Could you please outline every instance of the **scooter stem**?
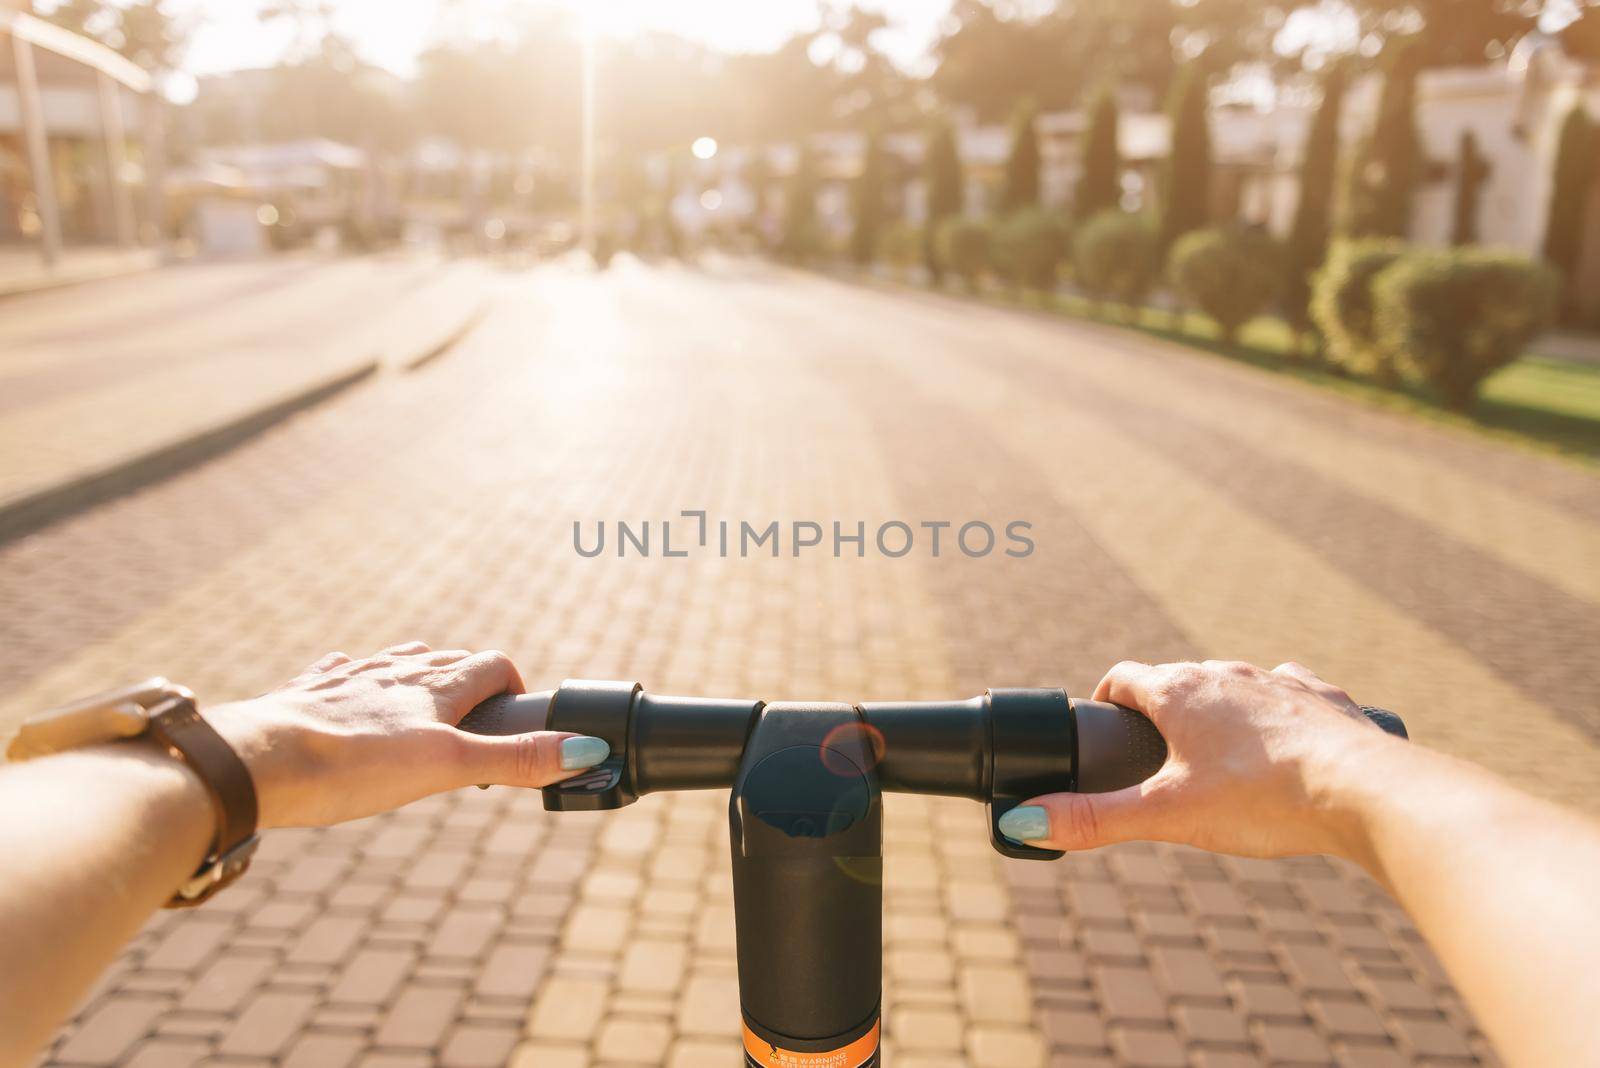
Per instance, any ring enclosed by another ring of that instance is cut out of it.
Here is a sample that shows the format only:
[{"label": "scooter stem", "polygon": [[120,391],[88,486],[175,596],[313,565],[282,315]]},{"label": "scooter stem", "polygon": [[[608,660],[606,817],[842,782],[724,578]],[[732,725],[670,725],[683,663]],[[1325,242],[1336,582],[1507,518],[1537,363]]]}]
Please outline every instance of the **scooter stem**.
[{"label": "scooter stem", "polygon": [[879,1065],[882,964],[882,810],[877,768],[883,744],[856,707],[846,704],[775,703],[761,708],[746,744],[730,797],[729,813],[739,977],[746,1065],[762,1068],[820,1065],[855,1068]]}]

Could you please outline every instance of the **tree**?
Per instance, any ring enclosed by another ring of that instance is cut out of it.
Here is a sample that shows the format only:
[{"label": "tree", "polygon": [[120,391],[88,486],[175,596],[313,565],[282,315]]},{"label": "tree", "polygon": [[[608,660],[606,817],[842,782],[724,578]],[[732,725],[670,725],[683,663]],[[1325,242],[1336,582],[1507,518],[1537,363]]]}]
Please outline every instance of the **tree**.
[{"label": "tree", "polygon": [[1018,99],[1031,94],[1047,108],[1067,106],[1076,91],[1077,70],[1070,60],[1072,45],[1065,21],[1050,15],[1034,19],[1004,16],[994,4],[977,0],[957,0],[950,11],[951,30],[934,45],[938,63],[929,80],[933,89],[946,103],[971,108],[980,122],[1001,120]]},{"label": "tree", "polygon": [[1415,89],[1420,51],[1407,43],[1391,50],[1373,126],[1348,163],[1338,229],[1346,237],[1405,237],[1409,231],[1414,193],[1420,176],[1423,155],[1415,119]]},{"label": "tree", "polygon": [[792,260],[803,262],[816,252],[819,241],[816,223],[816,200],[818,181],[814,154],[809,144],[802,140],[795,169],[785,193],[785,205],[784,228],[780,243],[781,252]]},{"label": "tree", "polygon": [[[1537,25],[1540,3],[1516,0],[1345,0],[1344,6],[1354,15],[1361,38],[1382,43],[1386,51],[1401,43],[1416,50],[1419,66],[1427,67],[1483,64],[1492,48],[1507,49]],[[1296,6],[1312,7],[1314,0],[1297,0]]]},{"label": "tree", "polygon": [[883,148],[881,132],[875,127],[866,134],[862,169],[852,188],[853,228],[851,238],[851,258],[859,265],[865,266],[872,261],[877,249],[879,233],[884,224],[887,162]]},{"label": "tree", "polygon": [[1588,203],[1593,191],[1596,175],[1596,128],[1581,102],[1569,111],[1562,126],[1543,248],[1544,257],[1562,272],[1568,297],[1567,311],[1571,313],[1577,295],[1575,285],[1581,261]]},{"label": "tree", "polygon": [[1471,130],[1462,132],[1459,142],[1452,234],[1452,243],[1456,245],[1469,245],[1478,242],[1478,225],[1483,188],[1492,172],[1492,165],[1479,151],[1476,138]]},{"label": "tree", "polygon": [[1304,333],[1308,327],[1312,277],[1325,260],[1330,236],[1339,139],[1339,125],[1346,83],[1345,67],[1337,63],[1331,66],[1322,80],[1322,98],[1306,138],[1299,175],[1299,198],[1286,246],[1285,313],[1296,330]]},{"label": "tree", "polygon": [[1164,249],[1169,247],[1183,234],[1205,226],[1209,218],[1211,151],[1208,116],[1209,78],[1199,65],[1191,63],[1180,70],[1168,103],[1171,134],[1170,152],[1164,166],[1160,195],[1160,232]]},{"label": "tree", "polygon": [[1589,0],[1576,18],[1562,30],[1560,38],[1563,50],[1571,57],[1592,62],[1600,61],[1600,2]]},{"label": "tree", "polygon": [[1102,87],[1091,106],[1089,124],[1083,139],[1083,169],[1076,192],[1073,211],[1080,221],[1119,206],[1121,197],[1121,184],[1118,136],[1118,110],[1113,88],[1107,85]]},{"label": "tree", "polygon": [[175,70],[179,65],[190,34],[190,24],[165,13],[159,0],[137,0],[123,5],[106,0],[67,0],[44,16],[48,21],[104,44],[146,70],[159,74]]},{"label": "tree", "polygon": [[940,254],[938,236],[944,220],[961,213],[964,200],[964,181],[954,129],[948,118],[940,117],[930,127],[928,144],[924,162],[926,193],[926,217],[923,235],[923,254],[926,265],[935,282],[942,280],[945,265]]},{"label": "tree", "polygon": [[1012,124],[1012,143],[1006,166],[1001,202],[1002,211],[1007,213],[1038,205],[1040,186],[1040,152],[1035,125],[1036,111],[1032,100],[1025,100],[1017,107]]}]

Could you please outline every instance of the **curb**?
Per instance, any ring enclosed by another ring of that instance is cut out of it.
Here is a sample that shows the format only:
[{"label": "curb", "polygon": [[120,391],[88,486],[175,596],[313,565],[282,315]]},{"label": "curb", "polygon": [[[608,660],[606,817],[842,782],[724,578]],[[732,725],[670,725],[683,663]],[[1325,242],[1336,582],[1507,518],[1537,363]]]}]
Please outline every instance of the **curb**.
[{"label": "curb", "polygon": [[291,416],[318,405],[390,367],[408,372],[418,369],[450,351],[486,318],[494,301],[484,300],[445,334],[399,360],[377,354],[274,399],[265,404],[134,455],[90,469],[57,483],[0,500],[0,547],[78,513],[136,491],[224,453],[257,436]]},{"label": "curb", "polygon": [[486,300],[481,302],[452,329],[435,342],[396,362],[399,369],[408,372],[418,370],[449,351],[474,330],[488,314],[492,301]]},{"label": "curb", "polygon": [[323,402],[373,375],[380,367],[378,359],[369,359],[263,405],[138,454],[91,469],[57,484],[22,493],[0,502],[0,546],[76,513],[133,492],[236,447],[296,413]]},{"label": "curb", "polygon": [[76,271],[58,269],[48,272],[42,272],[29,280],[0,285],[0,301],[51,291],[78,285],[113,279],[158,269],[169,261],[161,254],[155,253],[146,258],[130,258],[128,262],[113,264],[92,269]]}]

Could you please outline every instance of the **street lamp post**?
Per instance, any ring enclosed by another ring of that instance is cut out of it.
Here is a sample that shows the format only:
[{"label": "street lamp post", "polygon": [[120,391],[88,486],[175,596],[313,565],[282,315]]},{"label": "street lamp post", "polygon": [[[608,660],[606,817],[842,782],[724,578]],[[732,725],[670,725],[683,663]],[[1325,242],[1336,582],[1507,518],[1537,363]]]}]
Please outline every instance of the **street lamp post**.
[{"label": "street lamp post", "polygon": [[582,42],[582,83],[580,237],[583,248],[592,255],[595,250],[595,182],[595,65],[594,34],[591,27],[585,25]]}]

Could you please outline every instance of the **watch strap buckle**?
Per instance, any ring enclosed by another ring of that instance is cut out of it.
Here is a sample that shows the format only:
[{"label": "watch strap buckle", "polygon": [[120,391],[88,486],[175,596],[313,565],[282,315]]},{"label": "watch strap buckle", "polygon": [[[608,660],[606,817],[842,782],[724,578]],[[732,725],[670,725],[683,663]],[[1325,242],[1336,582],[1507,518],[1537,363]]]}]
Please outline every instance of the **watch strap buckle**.
[{"label": "watch strap buckle", "polygon": [[244,874],[259,844],[259,835],[254,834],[214,858],[209,858],[198,872],[178,888],[165,907],[170,908],[186,908],[201,905]]}]

